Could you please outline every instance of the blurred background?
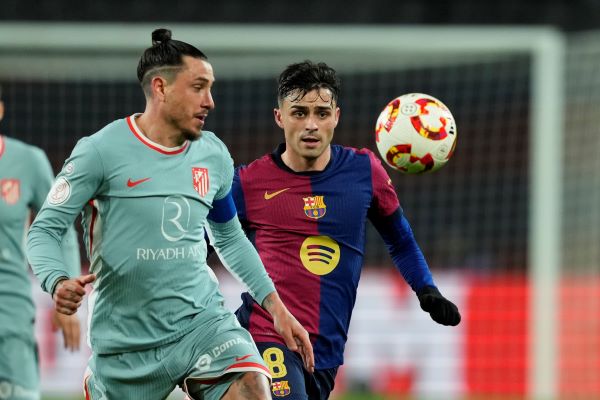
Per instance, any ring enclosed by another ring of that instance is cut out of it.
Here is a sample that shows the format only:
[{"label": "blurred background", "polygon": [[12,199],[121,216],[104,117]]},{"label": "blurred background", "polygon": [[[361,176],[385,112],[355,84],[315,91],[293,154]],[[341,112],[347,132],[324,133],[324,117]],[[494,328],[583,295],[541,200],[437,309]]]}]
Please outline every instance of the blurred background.
[{"label": "blurred background", "polygon": [[[205,128],[215,132],[228,146],[237,164],[246,163],[273,149],[284,137],[273,121],[277,74],[288,64],[306,59],[326,62],[338,70],[342,80],[341,119],[333,142],[375,150],[374,127],[378,114],[392,98],[408,92],[429,93],[447,104],[457,121],[458,141],[455,156],[443,169],[429,175],[407,176],[388,170],[405,211],[442,292],[458,304],[464,318],[459,328],[440,327],[431,321],[393,266],[379,235],[369,226],[366,260],[350,331],[345,363],[336,382],[335,398],[344,399],[596,399],[600,397],[600,107],[600,0],[547,1],[515,0],[492,2],[470,0],[402,2],[389,0],[353,1],[175,1],[57,1],[3,0],[0,9],[0,80],[6,111],[0,132],[43,148],[57,172],[79,138],[92,134],[112,120],[143,111],[144,99],[134,73],[140,54],[150,43],[150,32],[157,27],[171,28],[175,38],[194,44],[208,54],[217,78],[213,93],[217,107],[209,117]],[[36,286],[42,382],[47,399],[81,399],[81,382],[89,350],[68,355],[48,322],[49,297]],[[214,261],[230,308],[238,308],[241,287]]]}]

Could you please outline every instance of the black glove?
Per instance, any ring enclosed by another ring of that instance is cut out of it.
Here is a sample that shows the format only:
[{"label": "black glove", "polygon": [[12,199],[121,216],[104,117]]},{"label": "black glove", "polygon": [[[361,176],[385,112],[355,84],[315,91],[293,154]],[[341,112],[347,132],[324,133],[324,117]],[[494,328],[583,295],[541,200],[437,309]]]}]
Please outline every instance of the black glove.
[{"label": "black glove", "polygon": [[438,289],[432,286],[426,286],[418,291],[417,295],[422,309],[430,314],[431,318],[436,322],[443,325],[457,326],[461,321],[461,317],[456,305],[441,295]]}]

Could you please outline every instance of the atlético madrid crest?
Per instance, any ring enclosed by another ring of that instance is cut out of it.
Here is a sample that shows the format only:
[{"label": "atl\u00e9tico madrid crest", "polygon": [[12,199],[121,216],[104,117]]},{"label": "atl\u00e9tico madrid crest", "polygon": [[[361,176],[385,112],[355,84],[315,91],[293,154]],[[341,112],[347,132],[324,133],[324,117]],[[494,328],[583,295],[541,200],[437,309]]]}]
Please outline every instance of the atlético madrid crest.
[{"label": "atl\u00e9tico madrid crest", "polygon": [[318,219],[324,216],[326,212],[326,205],[324,201],[324,196],[312,196],[308,197],[303,197],[304,203],[304,211],[306,216],[313,219]]},{"label": "atl\u00e9tico madrid crest", "polygon": [[206,168],[192,167],[192,171],[193,185],[194,189],[199,193],[200,197],[204,197],[208,193],[209,189],[209,176],[208,169]]},{"label": "atl\u00e9tico madrid crest", "polygon": [[13,205],[17,203],[20,197],[20,180],[16,179],[0,179],[0,198],[4,200],[8,205]]}]

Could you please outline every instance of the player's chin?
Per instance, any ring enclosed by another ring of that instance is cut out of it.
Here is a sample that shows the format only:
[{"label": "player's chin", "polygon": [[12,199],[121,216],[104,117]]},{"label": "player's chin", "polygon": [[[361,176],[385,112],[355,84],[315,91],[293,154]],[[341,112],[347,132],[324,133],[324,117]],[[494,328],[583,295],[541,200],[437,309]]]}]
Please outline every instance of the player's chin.
[{"label": "player's chin", "polygon": [[186,140],[193,141],[197,140],[201,137],[202,131],[200,126],[199,128],[195,129],[189,129],[184,131],[183,134]]},{"label": "player's chin", "polygon": [[323,154],[325,150],[325,147],[321,146],[304,146],[301,150],[302,156],[305,158],[312,159],[317,158]]}]

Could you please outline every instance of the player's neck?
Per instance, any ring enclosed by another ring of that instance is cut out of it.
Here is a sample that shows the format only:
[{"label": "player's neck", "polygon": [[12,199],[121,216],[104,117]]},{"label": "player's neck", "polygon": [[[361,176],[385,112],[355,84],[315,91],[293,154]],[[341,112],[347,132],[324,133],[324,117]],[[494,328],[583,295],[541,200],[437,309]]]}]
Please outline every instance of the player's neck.
[{"label": "player's neck", "polygon": [[330,160],[331,156],[331,152],[330,147],[318,157],[314,159],[308,159],[296,154],[294,154],[287,150],[281,154],[281,158],[284,164],[293,171],[296,172],[323,171],[327,166]]},{"label": "player's neck", "polygon": [[135,121],[141,133],[153,142],[169,148],[181,146],[186,140],[182,133],[178,131],[168,124],[162,119],[156,116],[156,114],[145,112],[138,116]]}]

